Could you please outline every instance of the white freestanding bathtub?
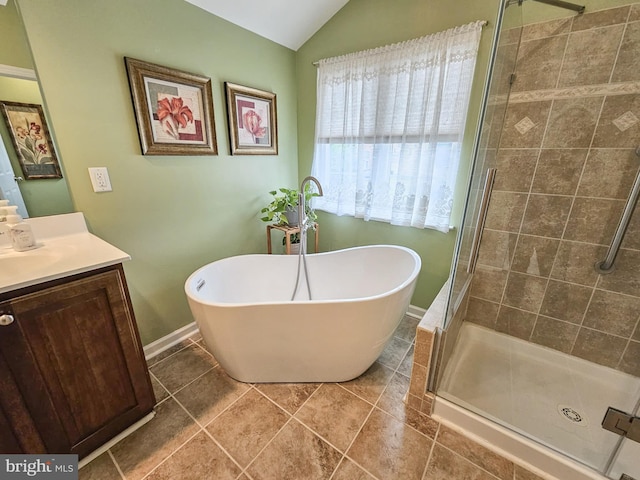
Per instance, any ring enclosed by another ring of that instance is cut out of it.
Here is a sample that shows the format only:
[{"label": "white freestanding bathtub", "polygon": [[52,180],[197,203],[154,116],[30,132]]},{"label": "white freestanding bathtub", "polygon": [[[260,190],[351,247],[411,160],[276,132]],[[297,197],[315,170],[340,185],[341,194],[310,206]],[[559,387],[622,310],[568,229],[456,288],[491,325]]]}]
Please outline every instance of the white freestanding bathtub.
[{"label": "white freestanding bathtub", "polygon": [[[220,364],[231,377],[244,382],[337,382],[350,380],[362,374],[375,362],[408,308],[421,266],[420,256],[408,248],[386,245],[376,245],[308,255],[306,259],[312,297],[310,301],[304,281],[295,299],[291,300],[296,280],[298,257],[289,255],[246,255],[226,258],[201,267],[186,280],[185,289],[191,310],[206,344]],[[304,267],[300,272],[304,279]]]}]

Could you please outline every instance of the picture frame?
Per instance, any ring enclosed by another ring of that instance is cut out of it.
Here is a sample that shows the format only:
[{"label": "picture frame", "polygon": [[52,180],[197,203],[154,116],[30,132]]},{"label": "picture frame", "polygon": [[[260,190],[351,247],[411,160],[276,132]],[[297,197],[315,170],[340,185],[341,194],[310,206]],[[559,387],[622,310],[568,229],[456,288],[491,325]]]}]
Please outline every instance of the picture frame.
[{"label": "picture frame", "polygon": [[218,155],[211,85],[210,78],[128,57],[124,57],[132,98],[141,147],[142,155]]},{"label": "picture frame", "polygon": [[41,105],[4,101],[0,101],[1,110],[20,164],[23,175],[25,180],[35,179],[62,178],[62,173],[53,143],[50,136],[43,109]]},{"label": "picture frame", "polygon": [[278,155],[277,117],[276,94],[228,82],[225,83],[231,155]]}]

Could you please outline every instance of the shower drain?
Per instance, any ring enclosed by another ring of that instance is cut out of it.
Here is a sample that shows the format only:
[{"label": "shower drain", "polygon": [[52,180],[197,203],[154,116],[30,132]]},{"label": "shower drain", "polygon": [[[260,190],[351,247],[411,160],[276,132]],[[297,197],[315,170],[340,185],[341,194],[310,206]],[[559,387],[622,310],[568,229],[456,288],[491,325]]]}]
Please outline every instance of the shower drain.
[{"label": "shower drain", "polygon": [[587,426],[587,418],[582,414],[571,407],[566,405],[558,405],[558,412],[566,419],[570,421],[575,424],[582,426]]}]

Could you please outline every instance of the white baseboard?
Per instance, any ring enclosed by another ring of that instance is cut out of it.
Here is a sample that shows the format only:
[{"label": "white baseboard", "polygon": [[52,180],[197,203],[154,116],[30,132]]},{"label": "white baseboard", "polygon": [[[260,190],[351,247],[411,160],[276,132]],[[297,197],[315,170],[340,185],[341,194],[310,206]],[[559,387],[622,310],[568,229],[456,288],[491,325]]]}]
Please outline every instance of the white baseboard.
[{"label": "white baseboard", "polygon": [[80,469],[105,452],[121,440],[129,435],[151,420],[155,415],[155,411],[152,411],[144,417],[107,442],[91,453],[78,462],[78,469]]},{"label": "white baseboard", "polygon": [[424,315],[426,313],[426,309],[412,305],[409,305],[408,309],[406,313],[408,315],[412,317],[421,319]]},{"label": "white baseboard", "polygon": [[147,345],[143,348],[145,356],[147,360],[157,355],[178,343],[188,338],[198,332],[198,328],[195,322],[193,322]]}]

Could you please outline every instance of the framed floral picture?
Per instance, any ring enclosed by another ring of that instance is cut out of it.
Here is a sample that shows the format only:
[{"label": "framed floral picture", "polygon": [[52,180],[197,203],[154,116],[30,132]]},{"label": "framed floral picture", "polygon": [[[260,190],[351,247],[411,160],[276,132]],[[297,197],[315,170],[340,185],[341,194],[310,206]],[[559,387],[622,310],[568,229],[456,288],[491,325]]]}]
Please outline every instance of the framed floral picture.
[{"label": "framed floral picture", "polygon": [[134,108],[137,126],[143,155],[217,155],[217,149],[211,88],[211,80],[206,77],[130,58],[125,56],[125,62]]},{"label": "framed floral picture", "polygon": [[225,82],[231,153],[233,155],[278,155],[277,137],[276,94],[264,91],[231,83]]},{"label": "framed floral picture", "polygon": [[47,126],[43,110],[41,105],[2,101],[0,103],[3,115],[25,179],[62,178],[61,170]]}]

